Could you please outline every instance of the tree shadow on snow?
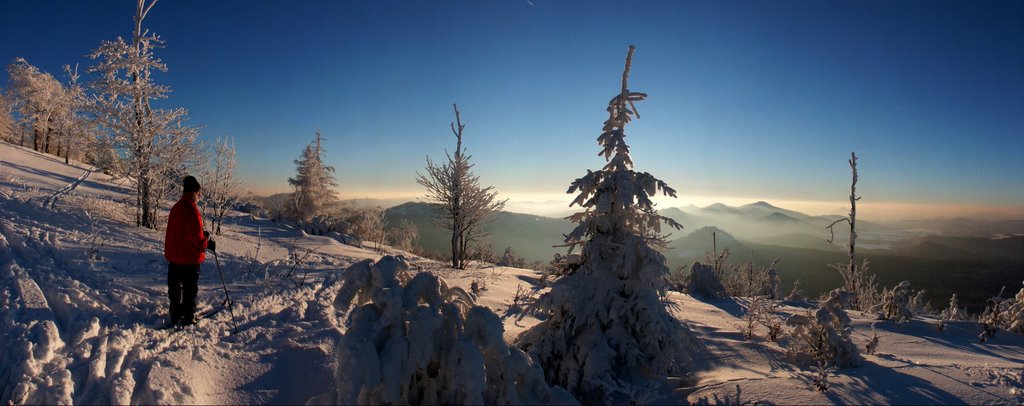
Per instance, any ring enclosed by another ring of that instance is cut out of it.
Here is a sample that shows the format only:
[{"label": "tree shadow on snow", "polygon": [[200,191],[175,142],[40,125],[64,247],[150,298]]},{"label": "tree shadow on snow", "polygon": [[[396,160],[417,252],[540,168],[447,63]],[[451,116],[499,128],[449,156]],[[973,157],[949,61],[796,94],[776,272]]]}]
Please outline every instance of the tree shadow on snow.
[{"label": "tree shadow on snow", "polygon": [[[959,397],[936,386],[930,382],[915,376],[903,373],[896,369],[883,366],[867,360],[861,367],[844,369],[837,371],[830,389],[823,394],[836,404],[874,404],[880,396],[889,404],[958,404],[964,402]],[[806,381],[810,388],[810,372],[805,376],[801,374],[801,379]]]}]

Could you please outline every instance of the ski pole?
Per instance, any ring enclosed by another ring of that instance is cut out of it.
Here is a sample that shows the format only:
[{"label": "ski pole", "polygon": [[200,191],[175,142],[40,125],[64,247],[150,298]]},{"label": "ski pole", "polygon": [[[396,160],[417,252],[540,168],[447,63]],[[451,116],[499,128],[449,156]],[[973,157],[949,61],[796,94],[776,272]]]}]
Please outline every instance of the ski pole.
[{"label": "ski pole", "polygon": [[216,266],[221,280],[225,295],[225,302],[230,314],[233,327],[233,334],[237,334],[237,326],[233,313],[232,304],[233,306],[233,301],[231,301],[221,269],[219,262],[219,257],[217,251],[213,250],[215,261]]}]

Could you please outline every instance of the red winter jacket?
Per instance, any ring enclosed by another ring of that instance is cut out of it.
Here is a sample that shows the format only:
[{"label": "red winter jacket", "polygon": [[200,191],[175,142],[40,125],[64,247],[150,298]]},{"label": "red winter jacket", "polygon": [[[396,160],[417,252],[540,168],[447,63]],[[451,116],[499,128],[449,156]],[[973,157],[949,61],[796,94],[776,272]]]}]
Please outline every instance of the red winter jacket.
[{"label": "red winter jacket", "polygon": [[205,251],[208,240],[204,237],[202,220],[199,210],[193,198],[193,193],[185,193],[173,206],[170,212],[165,237],[165,258],[171,263],[187,265],[200,264],[205,258]]}]

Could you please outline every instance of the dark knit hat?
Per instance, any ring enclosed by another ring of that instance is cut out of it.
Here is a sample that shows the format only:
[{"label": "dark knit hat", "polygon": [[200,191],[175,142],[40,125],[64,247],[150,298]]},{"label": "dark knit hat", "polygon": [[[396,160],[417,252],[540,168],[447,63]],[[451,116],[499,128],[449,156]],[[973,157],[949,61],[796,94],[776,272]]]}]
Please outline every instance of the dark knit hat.
[{"label": "dark knit hat", "polygon": [[195,177],[191,176],[186,176],[183,180],[183,189],[184,193],[194,192],[200,190],[201,186]]}]

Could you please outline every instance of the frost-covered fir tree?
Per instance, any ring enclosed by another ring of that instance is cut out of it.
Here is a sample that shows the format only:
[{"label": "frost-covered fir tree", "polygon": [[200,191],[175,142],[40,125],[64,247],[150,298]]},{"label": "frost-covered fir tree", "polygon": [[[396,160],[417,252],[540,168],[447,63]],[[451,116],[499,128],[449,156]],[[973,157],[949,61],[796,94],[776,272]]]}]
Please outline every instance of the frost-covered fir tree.
[{"label": "frost-covered fir tree", "polygon": [[568,218],[578,225],[565,239],[569,247],[582,246],[578,267],[554,282],[550,290],[535,303],[535,310],[548,314],[546,320],[517,337],[517,344],[541,364],[549,383],[565,387],[584,403],[627,403],[642,400],[647,389],[656,385],[697,346],[686,329],[666,311],[660,297],[669,269],[665,257],[650,245],[660,237],[661,221],[680,229],[677,223],[656,213],[649,197],[659,191],[674,197],[675,191],[650,174],[634,171],[623,128],[636,114],[634,103],[645,99],[647,94],[629,91],[627,84],[634,47],[630,46],[623,73],[621,90],[608,104],[609,117],[598,140],[607,163],[602,170],[592,171],[571,183],[568,193],[579,193],[573,203],[587,209]]},{"label": "frost-covered fir tree", "polygon": [[307,221],[316,215],[320,214],[325,207],[336,200],[335,189],[338,185],[334,175],[335,170],[333,166],[326,165],[324,161],[325,151],[322,145],[323,139],[318,129],[315,140],[305,147],[300,158],[294,161],[296,166],[296,176],[287,180],[294,190],[291,196],[290,207],[291,214],[294,219],[301,222]]}]

